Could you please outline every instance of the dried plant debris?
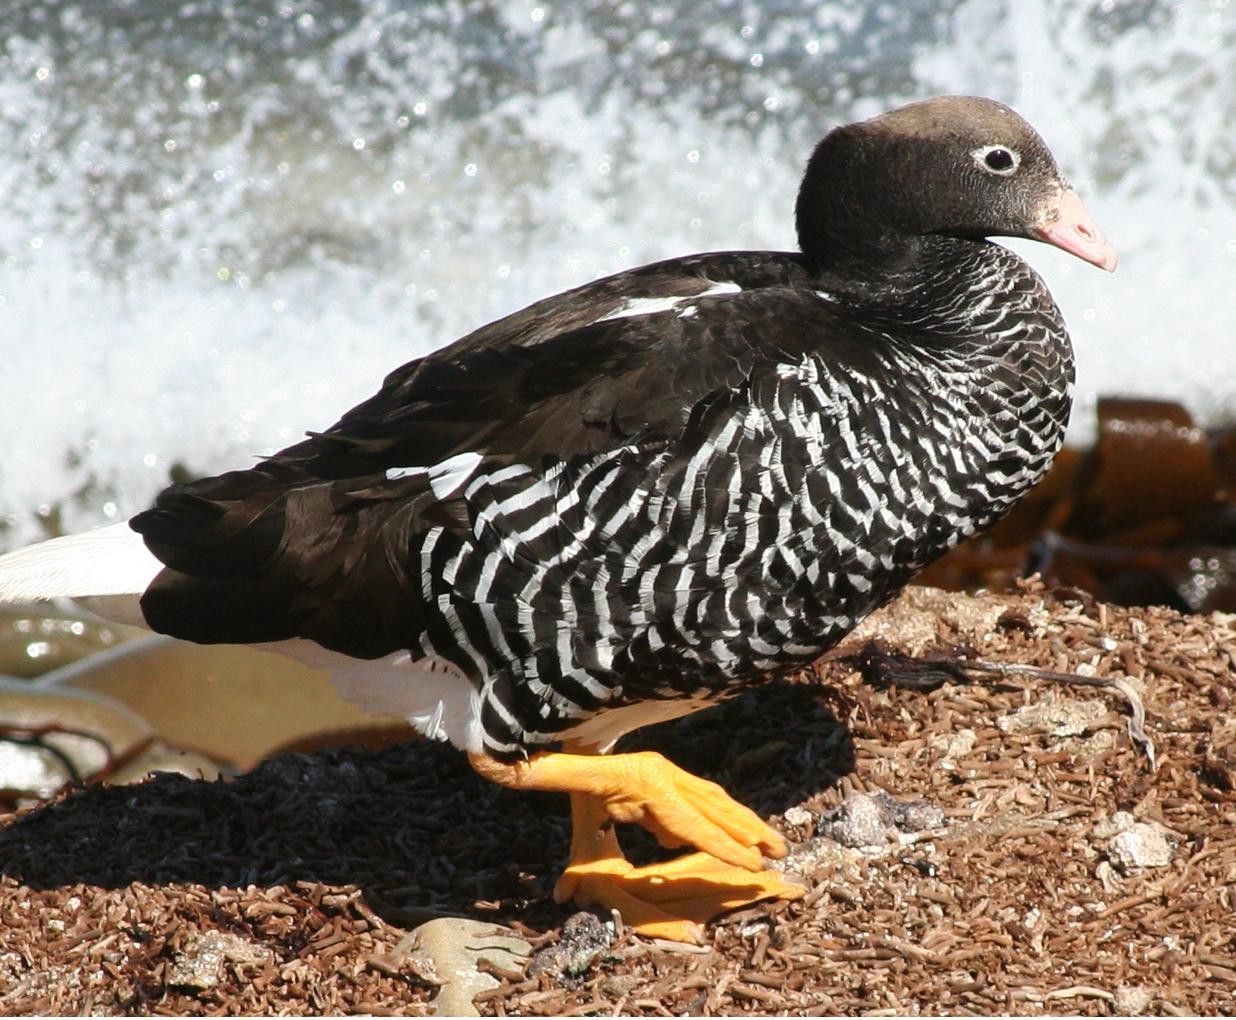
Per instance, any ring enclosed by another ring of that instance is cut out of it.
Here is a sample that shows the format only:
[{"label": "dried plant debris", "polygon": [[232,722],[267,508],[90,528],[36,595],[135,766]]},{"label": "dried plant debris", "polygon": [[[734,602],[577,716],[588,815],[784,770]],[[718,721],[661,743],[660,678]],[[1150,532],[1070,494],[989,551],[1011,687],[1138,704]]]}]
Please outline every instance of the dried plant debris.
[{"label": "dried plant debris", "polygon": [[[988,674],[1001,679],[1026,678],[1066,685],[1114,689],[1123,697],[1129,708],[1128,735],[1145,754],[1151,771],[1157,766],[1153,741],[1145,732],[1145,712],[1140,693],[1122,676],[1099,677],[1089,673],[1067,673],[1021,664],[986,662],[956,655],[934,654],[920,657],[889,650],[878,641],[870,640],[855,655],[843,657],[842,663],[856,669],[867,683],[877,687],[892,687],[929,692],[950,681],[963,684],[981,681],[977,678]],[[1069,702],[1058,706],[1028,706],[999,721],[1002,729],[1048,727],[1057,736],[1073,736],[1087,732],[1091,719],[1106,713],[1099,702]],[[1017,617],[1019,623],[1032,633],[1028,618]]]},{"label": "dried plant debris", "polygon": [[[1236,662],[1236,616],[1183,616],[1165,609],[1126,610],[1030,584],[1020,594],[972,599],[917,589],[868,628],[902,655],[973,649],[973,659],[1126,680],[1139,693],[1160,758],[1156,773],[1126,737],[1123,705],[1036,680],[981,685],[946,682],[930,691],[871,688],[839,661],[861,642],[788,682],[772,684],[721,708],[649,730],[630,746],[653,747],[720,783],[782,828],[809,893],[800,901],[751,907],[711,925],[703,948],[648,942],[604,918],[575,919],[551,894],[567,845],[566,798],[515,794],[483,783],[448,746],[421,741],[382,750],[334,750],[272,758],[244,776],[208,782],[164,774],[137,786],[81,788],[0,820],[0,1013],[430,1015],[449,978],[409,943],[410,932],[436,917],[470,918],[490,938],[518,936],[529,952],[459,964],[489,979],[466,988],[474,1009],[485,1015],[1164,1014],[1236,1014],[1236,797],[1231,778]],[[825,835],[844,804],[869,805],[887,842],[879,854],[839,845]],[[665,852],[625,830],[636,856]]]}]

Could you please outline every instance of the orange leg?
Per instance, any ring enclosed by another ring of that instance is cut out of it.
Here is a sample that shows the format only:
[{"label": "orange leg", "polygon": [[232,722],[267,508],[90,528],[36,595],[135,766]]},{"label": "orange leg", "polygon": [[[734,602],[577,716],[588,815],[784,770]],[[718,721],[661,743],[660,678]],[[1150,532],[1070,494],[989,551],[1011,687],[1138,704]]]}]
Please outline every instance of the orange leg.
[{"label": "orange leg", "polygon": [[[571,860],[555,888],[555,899],[619,909],[625,922],[644,935],[697,943],[702,935],[699,925],[720,913],[763,899],[795,899],[805,891],[774,870],[763,870],[762,856],[782,857],[787,853],[783,839],[755,814],[730,798],[720,786],[686,773],[653,751],[609,756],[545,753],[508,765],[482,755],[469,756],[476,772],[501,785],[519,789],[553,790],[570,793],[572,812]],[[635,868],[623,856],[613,829],[613,821],[639,823],[667,846],[693,845],[700,850],[667,862]]]}]

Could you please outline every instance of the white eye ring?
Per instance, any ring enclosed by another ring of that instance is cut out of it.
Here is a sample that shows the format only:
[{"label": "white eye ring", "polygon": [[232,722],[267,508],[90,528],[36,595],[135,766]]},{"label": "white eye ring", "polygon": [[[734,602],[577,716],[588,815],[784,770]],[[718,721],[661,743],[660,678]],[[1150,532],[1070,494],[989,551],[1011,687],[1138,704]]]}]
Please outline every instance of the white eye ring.
[{"label": "white eye ring", "polygon": [[1021,162],[1021,155],[1017,150],[1005,145],[992,144],[979,147],[971,151],[971,155],[977,165],[986,172],[1002,176],[1009,176],[1016,172]]}]

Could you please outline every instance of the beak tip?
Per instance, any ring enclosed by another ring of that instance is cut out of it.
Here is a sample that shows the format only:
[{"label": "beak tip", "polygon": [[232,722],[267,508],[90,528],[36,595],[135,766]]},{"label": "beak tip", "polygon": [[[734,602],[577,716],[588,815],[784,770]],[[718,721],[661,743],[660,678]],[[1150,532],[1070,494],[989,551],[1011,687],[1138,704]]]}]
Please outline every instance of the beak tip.
[{"label": "beak tip", "polygon": [[1034,230],[1034,236],[1106,271],[1112,272],[1117,268],[1118,257],[1114,248],[1101,234],[1077,194],[1070,189],[1066,189],[1057,201],[1046,210],[1045,222]]}]

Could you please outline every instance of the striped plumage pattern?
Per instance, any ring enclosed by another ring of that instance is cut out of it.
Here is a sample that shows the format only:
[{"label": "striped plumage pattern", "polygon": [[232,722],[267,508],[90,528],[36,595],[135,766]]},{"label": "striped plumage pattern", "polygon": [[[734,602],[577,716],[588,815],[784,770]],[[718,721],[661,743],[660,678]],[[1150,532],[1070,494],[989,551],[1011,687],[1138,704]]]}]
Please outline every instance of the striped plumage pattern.
[{"label": "striped plumage pattern", "polygon": [[809,660],[833,644],[929,561],[1002,515],[1045,471],[1063,438],[1073,366],[1067,339],[1036,278],[1001,249],[985,248],[968,283],[979,293],[1008,292],[1015,300],[980,302],[948,327],[954,339],[937,350],[890,342],[874,344],[858,365],[814,353],[783,362],[694,413],[677,443],[647,450],[634,443],[586,459],[477,470],[462,490],[474,522],[471,531],[431,527],[417,551],[423,596],[431,607],[418,650],[453,661],[484,691],[483,726],[488,751],[509,756],[523,747],[552,744],[577,721],[623,700],[728,694],[772,671]]}]

